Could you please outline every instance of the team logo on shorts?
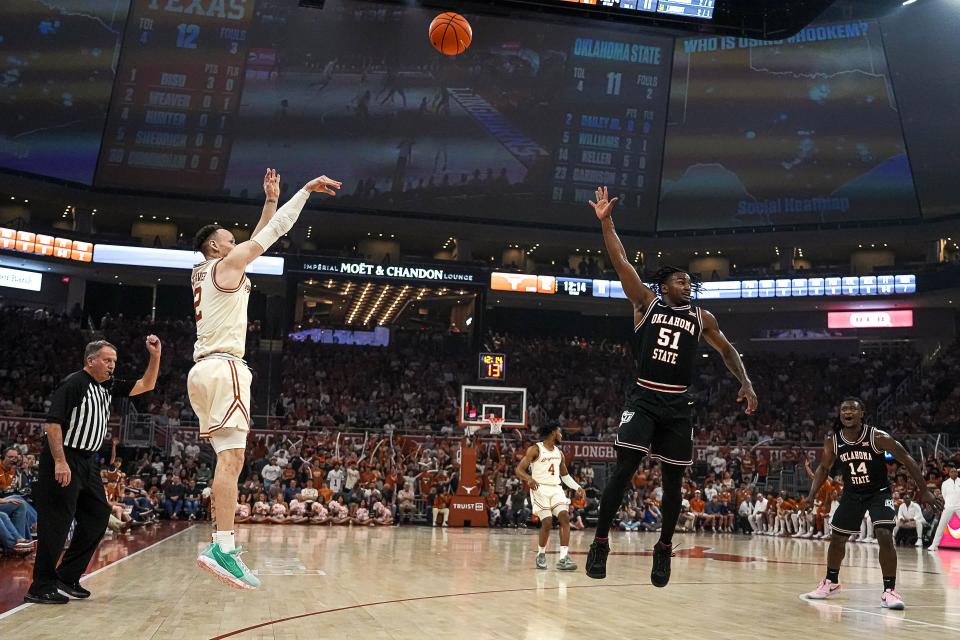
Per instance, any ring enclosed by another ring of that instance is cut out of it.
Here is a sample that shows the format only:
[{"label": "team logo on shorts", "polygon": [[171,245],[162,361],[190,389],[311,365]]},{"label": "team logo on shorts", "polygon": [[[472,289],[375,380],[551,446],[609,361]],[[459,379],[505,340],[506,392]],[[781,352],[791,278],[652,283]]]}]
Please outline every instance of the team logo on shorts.
[{"label": "team logo on shorts", "polygon": [[891,509],[894,509],[894,501],[892,498],[890,499],[885,500],[885,507],[887,507]]},{"label": "team logo on shorts", "polygon": [[629,411],[624,411],[622,414],[620,424],[621,426],[631,421],[635,414],[635,412]]}]

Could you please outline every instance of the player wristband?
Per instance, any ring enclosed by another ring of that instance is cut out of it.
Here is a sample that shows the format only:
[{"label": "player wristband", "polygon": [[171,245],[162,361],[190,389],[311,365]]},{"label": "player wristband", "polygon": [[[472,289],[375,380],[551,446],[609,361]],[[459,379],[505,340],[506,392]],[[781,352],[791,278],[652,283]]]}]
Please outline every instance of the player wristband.
[{"label": "player wristband", "polygon": [[250,239],[262,247],[266,251],[281,237],[287,233],[295,224],[311,193],[302,189],[295,194],[277,211],[272,219],[255,235]]},{"label": "player wristband", "polygon": [[561,480],[565,485],[573,490],[577,491],[582,488],[569,474],[561,476]]}]

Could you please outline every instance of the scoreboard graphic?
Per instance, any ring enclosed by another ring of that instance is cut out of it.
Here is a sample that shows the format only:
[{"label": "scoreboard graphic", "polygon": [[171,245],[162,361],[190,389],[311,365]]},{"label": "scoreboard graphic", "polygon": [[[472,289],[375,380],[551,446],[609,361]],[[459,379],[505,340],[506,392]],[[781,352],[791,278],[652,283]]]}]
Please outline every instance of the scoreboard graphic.
[{"label": "scoreboard graphic", "polygon": [[618,39],[613,33],[609,39],[577,38],[572,46],[568,66],[568,83],[563,102],[567,107],[556,155],[552,196],[554,201],[584,203],[593,198],[597,185],[608,185],[625,206],[621,215],[628,223],[639,216],[637,212],[653,212],[656,206],[662,140],[664,132],[664,111],[669,80],[671,49],[654,41]]},{"label": "scoreboard graphic", "polygon": [[248,30],[253,18],[254,0],[182,3],[153,0],[134,0],[131,12],[96,175],[96,185],[168,190],[174,181],[176,190],[217,194],[222,189],[242,87],[247,50]]}]

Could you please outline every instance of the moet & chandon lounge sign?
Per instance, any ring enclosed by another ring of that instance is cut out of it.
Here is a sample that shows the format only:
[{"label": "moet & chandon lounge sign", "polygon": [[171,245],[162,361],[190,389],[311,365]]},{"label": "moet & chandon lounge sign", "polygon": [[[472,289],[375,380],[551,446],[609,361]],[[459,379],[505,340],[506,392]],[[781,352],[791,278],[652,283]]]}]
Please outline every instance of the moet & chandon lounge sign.
[{"label": "moet & chandon lounge sign", "polygon": [[387,279],[470,284],[486,284],[484,271],[467,267],[455,267],[428,265],[384,265],[352,260],[330,258],[303,262],[299,268],[288,268],[288,271],[324,275],[352,276]]}]

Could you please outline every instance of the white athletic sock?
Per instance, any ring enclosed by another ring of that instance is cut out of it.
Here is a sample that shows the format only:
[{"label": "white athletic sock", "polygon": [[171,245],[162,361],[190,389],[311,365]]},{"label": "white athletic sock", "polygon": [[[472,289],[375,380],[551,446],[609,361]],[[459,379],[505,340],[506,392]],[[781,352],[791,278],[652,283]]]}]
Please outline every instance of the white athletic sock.
[{"label": "white athletic sock", "polygon": [[233,551],[235,548],[235,540],[234,531],[216,531],[213,535],[213,542],[217,544],[222,551],[227,552]]},{"label": "white athletic sock", "polygon": [[544,546],[538,546],[538,554],[544,554],[546,550],[546,547]]},{"label": "white athletic sock", "polygon": [[568,555],[568,547],[566,546],[560,546],[560,558],[561,560],[567,557]]}]

